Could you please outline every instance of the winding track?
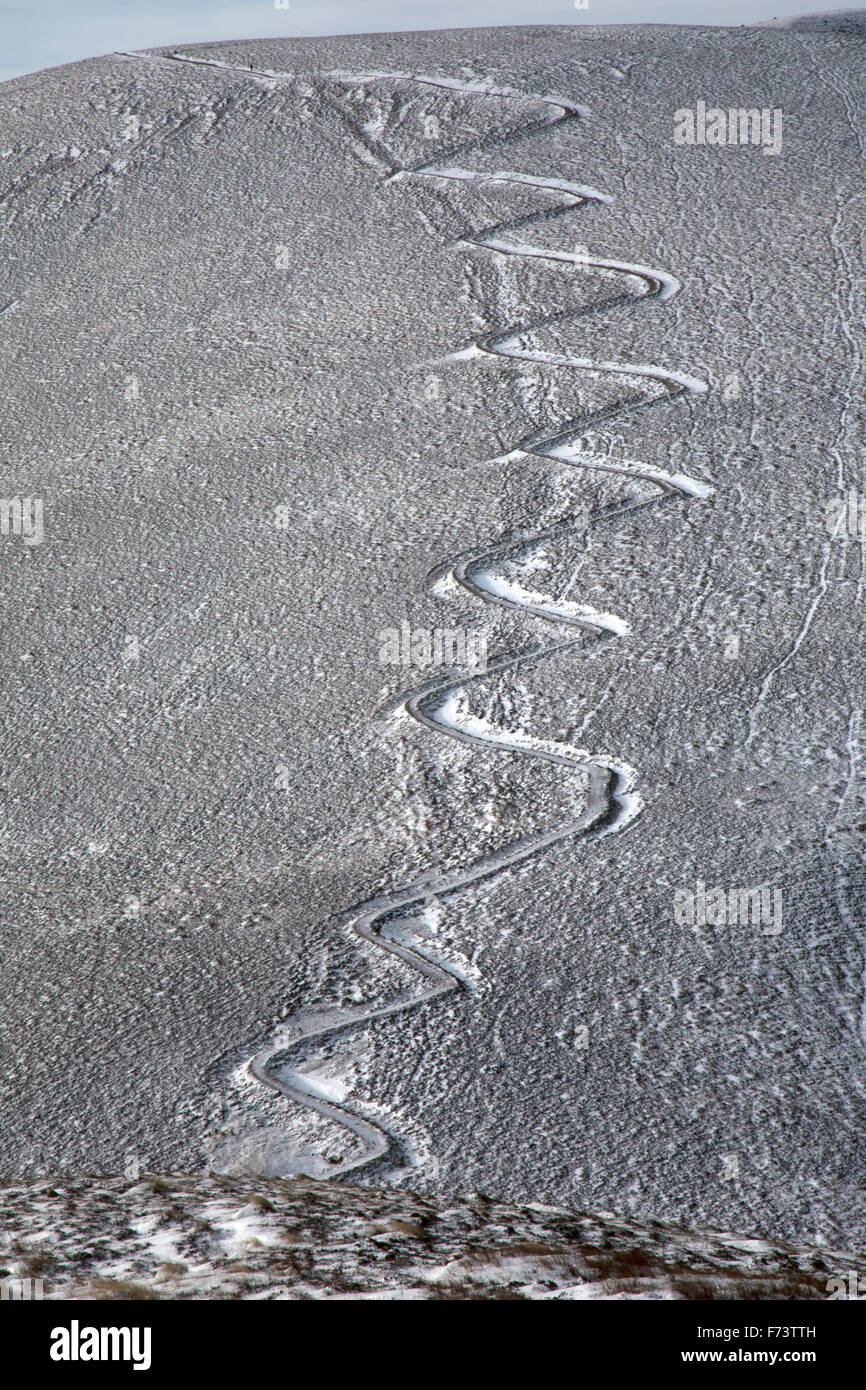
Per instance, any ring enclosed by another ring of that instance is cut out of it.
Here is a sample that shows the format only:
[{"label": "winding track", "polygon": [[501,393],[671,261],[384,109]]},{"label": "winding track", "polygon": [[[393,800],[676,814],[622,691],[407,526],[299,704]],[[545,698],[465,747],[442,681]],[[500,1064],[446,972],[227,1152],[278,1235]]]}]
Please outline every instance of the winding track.
[{"label": "winding track", "polygon": [[[567,745],[503,731],[478,719],[460,717],[454,692],[504,669],[533,662],[585,639],[575,637],[491,661],[485,672],[441,679],[405,696],[400,706],[421,725],[466,743],[521,753],[580,770],[588,776],[588,808],[580,818],[482,857],[465,871],[423,874],[402,889],[362,903],[350,912],[346,921],[357,936],[415,969],[421,984],[383,1005],[338,1006],[317,1012],[302,1011],[280,1025],[247,1065],[258,1082],[349,1130],[361,1141],[362,1151],[330,1166],[327,1177],[353,1175],[385,1158],[398,1160],[404,1145],[382,1125],[328,1095],[328,1087],[290,1068],[312,1044],[334,1038],[380,1018],[404,1012],[462,987],[457,969],[434,960],[383,930],[434,899],[455,895],[571,836],[597,837],[626,829],[642,808],[630,765]],[[484,172],[450,164],[395,167],[389,154],[359,126],[354,131],[368,158],[380,164],[387,182],[415,178],[480,183],[511,183],[562,195],[559,205],[458,241],[499,255],[529,257],[626,274],[644,281],[647,298],[670,299],[680,287],[669,273],[637,264],[535,246],[500,235],[588,203],[609,204],[613,199],[584,185],[503,170]],[[543,541],[576,532],[580,523],[571,521],[476,553],[464,554],[430,573],[429,588],[448,578],[480,599],[514,608],[600,638],[628,631],[621,619],[563,599],[552,601],[492,574],[496,562],[526,552]],[[639,461],[588,454],[576,447],[591,423],[614,412],[610,409],[567,422],[551,437],[529,436],[504,457],[531,455],[582,468],[606,470],[652,483],[665,495],[705,499],[714,489],[683,474],[671,474]],[[563,97],[528,94],[513,89],[404,72],[334,72],[318,75],[327,82],[353,84],[404,80],[468,95],[537,102],[546,108],[543,117],[447,152],[448,160],[491,143],[497,147],[588,114],[585,108]],[[488,333],[450,359],[492,355],[561,368],[613,373],[659,383],[667,398],[706,391],[705,382],[653,364],[595,360],[539,351],[523,341],[532,329]],[[235,69],[255,78],[284,79],[286,74],[175,54],[168,60]],[[591,525],[658,503],[659,498],[607,509],[589,517]],[[556,323],[587,311],[556,315]]]}]

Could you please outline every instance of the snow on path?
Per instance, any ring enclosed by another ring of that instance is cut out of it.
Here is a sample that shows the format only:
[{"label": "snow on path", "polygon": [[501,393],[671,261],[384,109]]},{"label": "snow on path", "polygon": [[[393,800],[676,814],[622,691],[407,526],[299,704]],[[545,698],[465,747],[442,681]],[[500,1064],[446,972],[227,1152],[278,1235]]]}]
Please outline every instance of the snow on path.
[{"label": "snow on path", "polygon": [[[596,837],[622,831],[632,824],[642,807],[634,769],[621,760],[497,727],[461,709],[456,692],[483,676],[469,674],[455,683],[453,676],[408,695],[401,704],[404,712],[429,729],[466,743],[535,757],[581,770],[588,778],[588,807],[581,817],[546,833],[521,839],[481,858],[464,871],[424,874],[401,889],[358,905],[347,917],[356,936],[406,963],[421,977],[421,985],[384,1004],[335,1005],[315,1013],[303,1010],[279,1026],[248,1064],[248,1072],[263,1085],[341,1125],[361,1140],[363,1150],[329,1166],[329,1178],[360,1173],[384,1158],[398,1162],[402,1147],[399,1136],[348,1103],[348,1086],[313,1070],[302,1071],[300,1058],[315,1044],[383,1017],[399,1014],[468,985],[462,971],[408,944],[398,925],[408,909],[427,909],[432,901],[457,894],[573,836]],[[575,522],[490,549],[480,556],[460,556],[437,577],[435,586],[446,592],[451,580],[485,601],[508,605],[549,621],[574,626],[597,638],[628,633],[628,625],[615,615],[563,600],[555,601],[495,574],[492,565],[504,556],[527,552],[542,539],[576,530]],[[455,351],[450,360],[487,355],[504,356],[567,369],[619,374],[660,382],[671,395],[704,393],[707,384],[689,375],[654,364],[634,364],[548,353],[524,345],[525,333],[516,330],[485,335],[467,349]],[[661,493],[703,500],[714,491],[707,483],[633,460],[616,460],[585,453],[576,446],[592,421],[588,416],[578,426],[537,443],[524,442],[503,458],[530,454],[578,467],[611,471],[655,484]],[[648,287],[641,299],[669,300],[680,286],[672,274],[641,264],[501,240],[493,227],[477,236],[460,238],[460,243],[498,254],[550,260],[639,278]],[[474,82],[402,72],[331,72],[318,73],[319,79],[354,84],[401,79],[469,95],[539,102],[551,108],[544,122],[527,123],[526,134],[589,115],[587,108],[565,97],[529,94],[482,81]],[[386,182],[419,177],[479,184],[506,181],[562,196],[562,212],[586,202],[611,203],[609,195],[564,180],[503,171],[486,172],[451,166],[420,165],[396,170],[391,160]],[[174,54],[168,60],[239,71],[252,78],[281,79],[284,73]],[[582,639],[576,638],[492,662],[485,675],[556,652]]]},{"label": "snow on path", "polygon": [[[348,923],[357,935],[412,966],[422,978],[422,987],[383,1006],[362,1005],[311,1019],[291,1019],[250,1062],[250,1071],[262,1083],[350,1129],[364,1141],[364,1151],[332,1166],[331,1177],[357,1173],[387,1156],[397,1158],[400,1138],[346,1104],[343,1092],[336,1096],[300,1073],[278,1072],[270,1063],[291,1048],[410,1009],[467,985],[456,968],[414,949],[391,925],[408,910],[460,892],[571,836],[605,835],[626,829],[640,813],[643,801],[634,789],[636,771],[620,760],[497,727],[461,710],[456,692],[479,676],[427,687],[405,698],[402,707],[408,715],[435,731],[467,743],[535,757],[580,769],[589,776],[589,805],[583,816],[548,833],[524,839],[480,859],[468,869],[445,875],[425,874],[400,890],[358,906]],[[435,585],[452,580],[482,599],[515,607],[541,618],[578,627],[592,635],[628,633],[628,625],[616,615],[600,613],[586,605],[550,599],[496,575],[490,566],[503,552],[515,550],[512,543],[477,557],[460,557]],[[559,367],[648,378],[662,383],[671,395],[704,393],[707,384],[690,375],[652,364],[633,364],[554,355],[525,347],[519,332],[487,335],[454,358],[487,354],[521,358]],[[613,460],[579,452],[575,445],[589,425],[585,420],[579,430],[533,446],[525,444],[506,457],[528,453],[581,467],[612,471],[655,484],[661,492],[701,499],[712,495],[712,486],[683,474],[673,474],[636,460]],[[492,231],[461,242],[497,253],[565,262],[579,269],[598,268],[639,278],[648,286],[644,298],[671,299],[681,286],[672,274],[637,263],[553,250],[496,238]],[[561,195],[563,212],[583,202],[610,203],[612,198],[584,185],[501,170],[488,173],[463,168],[426,165],[390,173],[388,183],[420,176],[476,184],[510,182]],[[467,84],[403,73],[333,73],[324,76],[343,82],[403,79],[477,95],[526,98],[525,94],[480,83]],[[560,110],[547,124],[587,115],[586,109],[563,98],[536,97]],[[522,540],[520,549],[527,552],[546,532]],[[537,657],[568,644],[560,643],[533,656]]]}]

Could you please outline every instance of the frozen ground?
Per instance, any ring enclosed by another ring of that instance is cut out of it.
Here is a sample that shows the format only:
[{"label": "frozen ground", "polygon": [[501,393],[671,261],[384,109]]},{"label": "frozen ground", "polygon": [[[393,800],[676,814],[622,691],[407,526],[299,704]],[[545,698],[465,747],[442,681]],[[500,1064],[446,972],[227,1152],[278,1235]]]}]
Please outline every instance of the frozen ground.
[{"label": "frozen ground", "polygon": [[[678,28],[497,30],[230,44],[95,59],[0,86],[2,497],[44,499],[44,540],[0,535],[4,612],[0,1170],[8,1176],[147,1169],[335,1173],[437,1193],[459,1190],[853,1248],[866,1234],[863,1162],[866,1037],[862,854],[866,824],[862,544],[827,527],[827,507],[863,490],[863,42],[855,33]],[[381,631],[484,626],[489,668],[482,680],[380,664]],[[674,112],[698,103],[782,111],[782,151],[674,144]],[[781,891],[780,922],[678,922],[674,895],[706,886]]]},{"label": "frozen ground", "polygon": [[[714,1233],[698,1234],[655,1222],[647,1226],[608,1215],[585,1215],[536,1204],[517,1208],[477,1196],[439,1202],[413,1194],[299,1180],[168,1177],[81,1179],[61,1184],[0,1187],[0,1279],[39,1280],[46,1299],[334,1299],[423,1300],[508,1299],[551,1300],[640,1299],[823,1299],[845,1295],[866,1277],[866,1259],[847,1253]],[[10,1283],[14,1292],[36,1293],[39,1285]]]}]

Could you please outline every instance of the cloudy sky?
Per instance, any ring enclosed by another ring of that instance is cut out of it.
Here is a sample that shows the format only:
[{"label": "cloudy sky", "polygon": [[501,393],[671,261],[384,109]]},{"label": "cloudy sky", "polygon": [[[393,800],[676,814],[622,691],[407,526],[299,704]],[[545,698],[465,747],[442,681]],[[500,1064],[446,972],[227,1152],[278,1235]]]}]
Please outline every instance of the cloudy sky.
[{"label": "cloudy sky", "polygon": [[736,25],[799,11],[783,0],[705,0],[588,0],[588,9],[576,9],[574,0],[289,0],[288,8],[277,8],[278,0],[0,0],[0,79],[115,50],[223,39],[522,24],[653,23]]}]

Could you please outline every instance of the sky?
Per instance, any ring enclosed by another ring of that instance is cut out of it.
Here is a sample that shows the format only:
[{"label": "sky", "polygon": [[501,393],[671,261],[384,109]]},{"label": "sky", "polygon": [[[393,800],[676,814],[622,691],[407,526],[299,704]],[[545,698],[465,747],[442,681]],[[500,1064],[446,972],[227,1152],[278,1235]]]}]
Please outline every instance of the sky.
[{"label": "sky", "polygon": [[813,8],[807,4],[800,8],[791,0],[759,0],[702,0],[588,0],[588,8],[577,10],[574,0],[290,0],[286,9],[283,0],[0,0],[0,79],[118,50],[234,39],[524,24],[579,24],[658,23],[736,26]]}]

